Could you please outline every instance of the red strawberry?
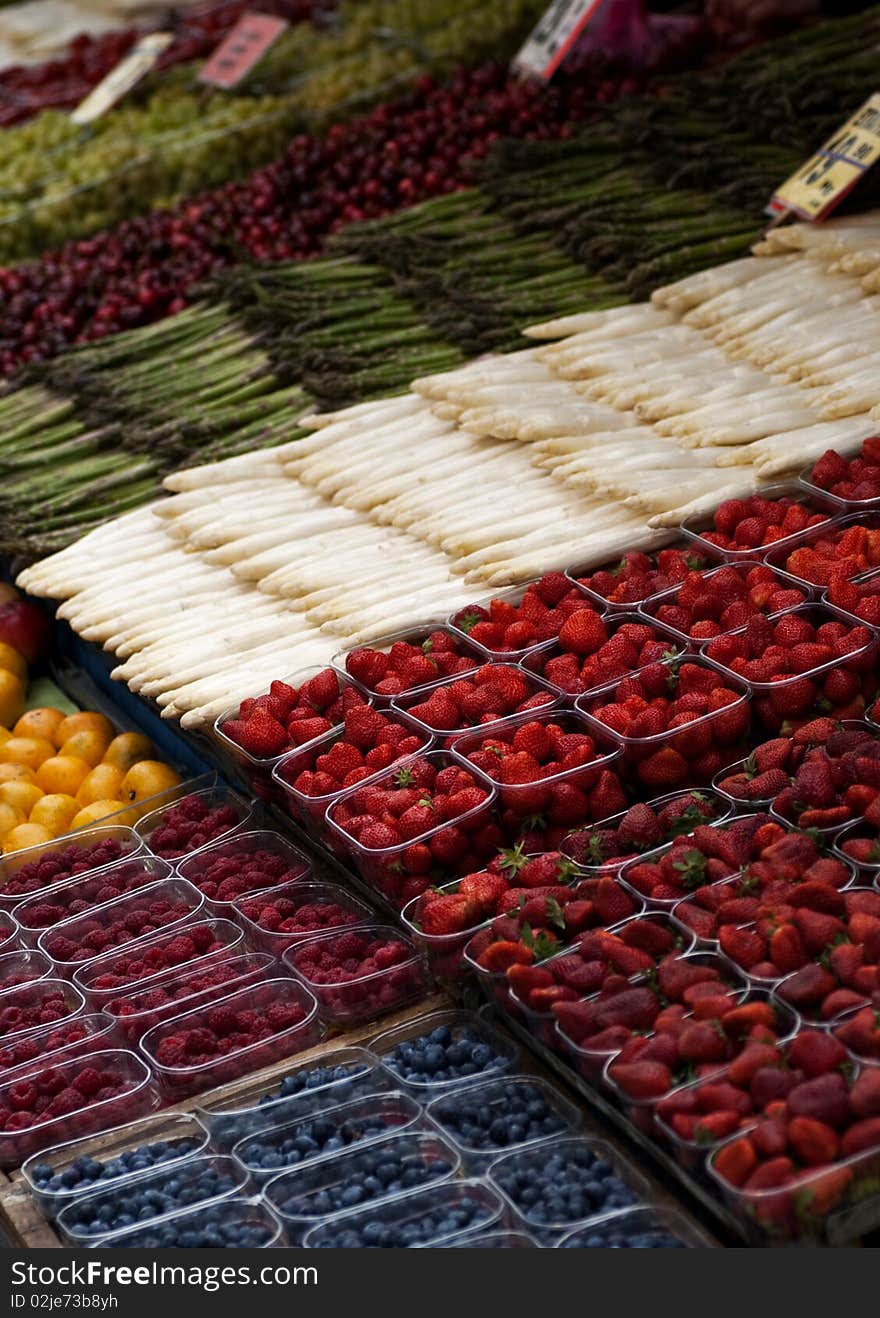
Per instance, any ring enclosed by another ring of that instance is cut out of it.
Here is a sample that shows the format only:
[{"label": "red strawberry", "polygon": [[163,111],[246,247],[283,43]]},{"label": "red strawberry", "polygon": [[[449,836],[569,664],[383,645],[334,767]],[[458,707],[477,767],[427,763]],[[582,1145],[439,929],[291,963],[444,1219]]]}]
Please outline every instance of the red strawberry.
[{"label": "red strawberry", "polygon": [[844,1134],[841,1143],[841,1153],[843,1157],[847,1158],[865,1150],[880,1147],[880,1117],[875,1116],[855,1123]]},{"label": "red strawberry", "polygon": [[831,1127],[820,1121],[805,1116],[796,1116],[788,1124],[788,1134],[790,1146],[802,1163],[808,1166],[819,1166],[832,1162],[838,1156],[839,1142],[836,1133]]},{"label": "red strawberry", "polygon": [[849,1116],[849,1097],[845,1081],[838,1071],[820,1075],[796,1085],[787,1096],[787,1104],[790,1115],[810,1117],[836,1128],[844,1126]]},{"label": "red strawberry", "polygon": [[639,1061],[632,1063],[615,1063],[611,1069],[610,1073],[617,1085],[630,1097],[638,1099],[647,1099],[661,1096],[669,1090],[672,1084],[672,1074],[668,1067],[659,1062]]},{"label": "red strawberry", "polygon": [[608,640],[607,628],[599,615],[592,609],[588,607],[578,610],[570,615],[559,630],[558,641],[561,648],[575,654],[585,656],[593,653]]},{"label": "red strawberry", "polygon": [[[744,1188],[748,1191],[756,1191],[779,1187],[788,1183],[794,1175],[795,1167],[791,1159],[786,1156],[779,1156],[759,1164],[755,1170],[746,1180]],[[754,1134],[751,1135],[754,1143]]]},{"label": "red strawberry", "polygon": [[717,1174],[735,1186],[743,1186],[757,1167],[758,1157],[751,1140],[748,1136],[743,1136],[721,1147],[715,1155],[712,1164]]},{"label": "red strawberry", "polygon": [[819,1030],[802,1030],[789,1045],[788,1058],[790,1065],[800,1069],[810,1078],[837,1070],[849,1058],[845,1046],[831,1035]]},{"label": "red strawberry", "polygon": [[850,1093],[850,1101],[853,1113],[859,1118],[880,1117],[880,1067],[871,1067],[865,1066],[856,1079]]}]

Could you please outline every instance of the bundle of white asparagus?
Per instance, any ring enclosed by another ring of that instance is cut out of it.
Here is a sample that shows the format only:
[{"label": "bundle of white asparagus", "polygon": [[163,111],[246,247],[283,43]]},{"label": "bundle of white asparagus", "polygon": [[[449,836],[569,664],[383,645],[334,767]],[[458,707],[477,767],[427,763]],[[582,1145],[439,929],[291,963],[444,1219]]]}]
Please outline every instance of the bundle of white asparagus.
[{"label": "bundle of white asparagus", "polygon": [[[172,497],[97,529],[78,543],[21,574],[21,587],[57,599],[74,629],[118,656],[116,675],[189,727],[202,726],[244,696],[348,647],[450,612],[493,589],[567,566],[595,567],[634,547],[651,548],[670,542],[684,517],[710,513],[724,498],[744,496],[769,479],[792,474],[829,448],[853,453],[880,418],[880,299],[880,218],[775,230],[757,249],[759,254],[658,289],[650,303],[566,318],[527,329],[532,346],[415,382],[408,395],[309,419],[314,433],[300,441],[177,474],[166,482]],[[144,562],[151,564],[147,585],[131,586]]]}]

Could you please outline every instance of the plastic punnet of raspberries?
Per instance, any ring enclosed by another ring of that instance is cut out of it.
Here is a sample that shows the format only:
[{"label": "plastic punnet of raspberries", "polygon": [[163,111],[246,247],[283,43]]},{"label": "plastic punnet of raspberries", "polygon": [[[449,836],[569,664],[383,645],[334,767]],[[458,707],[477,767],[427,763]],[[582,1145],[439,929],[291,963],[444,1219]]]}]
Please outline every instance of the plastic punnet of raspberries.
[{"label": "plastic punnet of raspberries", "polygon": [[3,888],[4,895],[27,895],[60,883],[70,878],[106,866],[130,853],[134,845],[125,844],[116,838],[108,838],[85,846],[73,844],[49,850],[36,860],[25,863],[9,876]]},{"label": "plastic punnet of raspberries", "polygon": [[150,833],[148,844],[151,851],[160,858],[172,860],[196,850],[221,837],[242,822],[240,812],[233,803],[213,804],[210,795],[195,793],[184,798],[164,811],[159,821]]}]

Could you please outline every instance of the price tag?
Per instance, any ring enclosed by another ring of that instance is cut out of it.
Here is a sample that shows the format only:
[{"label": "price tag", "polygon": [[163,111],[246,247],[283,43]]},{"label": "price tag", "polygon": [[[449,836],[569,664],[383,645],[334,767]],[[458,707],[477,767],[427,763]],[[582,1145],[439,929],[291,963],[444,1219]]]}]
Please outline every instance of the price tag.
[{"label": "price tag", "polygon": [[604,0],[554,0],[513,61],[514,70],[549,81],[559,66]]},{"label": "price tag", "polygon": [[289,26],[284,19],[258,13],[247,12],[241,17],[236,25],[214,52],[199,74],[199,81],[223,90],[229,90],[236,86],[263,56],[276,39]]},{"label": "price tag", "polygon": [[874,94],[864,104],[804,165],[777,189],[766,210],[778,218],[791,212],[803,220],[822,220],[841,201],[880,157],[880,94]]},{"label": "price tag", "polygon": [[123,58],[71,113],[71,118],[77,125],[86,125],[100,117],[139,82],[153,67],[161,54],[175,40],[171,32],[155,32],[140,39],[130,53]]}]

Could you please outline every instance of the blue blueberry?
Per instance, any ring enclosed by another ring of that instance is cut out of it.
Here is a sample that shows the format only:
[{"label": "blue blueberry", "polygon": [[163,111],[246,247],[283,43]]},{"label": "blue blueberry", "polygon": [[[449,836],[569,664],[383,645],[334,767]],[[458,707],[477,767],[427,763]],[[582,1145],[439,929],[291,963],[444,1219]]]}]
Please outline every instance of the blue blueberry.
[{"label": "blue blueberry", "polygon": [[59,1173],[47,1163],[35,1164],[31,1174],[38,1189],[45,1192],[88,1192],[104,1182],[109,1182],[138,1171],[143,1171],[170,1160],[180,1158],[196,1151],[198,1144],[192,1137],[173,1141],[163,1141],[125,1152],[103,1162],[88,1155],[77,1159]]},{"label": "blue blueberry", "polygon": [[628,1207],[637,1202],[637,1195],[618,1176],[611,1165],[585,1145],[568,1145],[554,1151],[552,1145],[540,1156],[525,1154],[504,1160],[492,1172],[493,1179],[530,1222],[549,1228],[573,1223]]},{"label": "blue blueberry", "polygon": [[309,1090],[328,1085],[334,1084],[366,1074],[367,1067],[361,1063],[330,1065],[303,1069],[285,1077],[278,1088],[260,1098],[260,1106],[276,1101],[279,1098],[291,1097]]},{"label": "blue blueberry", "polygon": [[384,1058],[386,1065],[405,1082],[418,1083],[450,1083],[505,1068],[509,1060],[504,1054],[496,1053],[475,1030],[466,1027],[455,1037],[450,1026],[441,1026],[423,1035],[401,1042]]},{"label": "blue blueberry", "polygon": [[61,1219],[66,1228],[78,1235],[93,1237],[122,1229],[137,1222],[144,1222],[232,1191],[237,1188],[237,1179],[227,1167],[218,1168],[216,1164],[194,1164],[162,1176],[158,1181],[137,1181],[75,1201],[65,1209]]},{"label": "blue blueberry", "polygon": [[566,1122],[549,1104],[542,1090],[536,1085],[526,1082],[517,1084],[492,1086],[491,1091],[467,1089],[450,1094],[431,1108],[432,1114],[441,1126],[452,1134],[466,1147],[482,1151],[503,1150],[532,1140],[559,1133],[566,1129]]},{"label": "blue blueberry", "polygon": [[427,1196],[423,1203],[412,1202],[407,1207],[408,1218],[394,1220],[393,1205],[388,1205],[384,1214],[381,1207],[376,1208],[374,1217],[366,1213],[356,1222],[340,1220],[325,1224],[314,1244],[322,1248],[410,1248],[428,1244],[437,1239],[473,1228],[488,1220],[490,1212],[486,1205],[475,1198],[462,1197],[458,1203],[431,1205]]},{"label": "blue blueberry", "polygon": [[417,1189],[452,1173],[454,1164],[451,1159],[442,1155],[426,1158],[407,1141],[401,1141],[399,1147],[395,1141],[390,1145],[364,1149],[357,1156],[351,1155],[337,1171],[331,1164],[320,1176],[328,1182],[315,1188],[304,1187],[298,1176],[292,1181],[286,1199],[277,1193],[276,1202],[282,1211],[298,1217],[321,1217],[395,1194],[403,1190]]}]

